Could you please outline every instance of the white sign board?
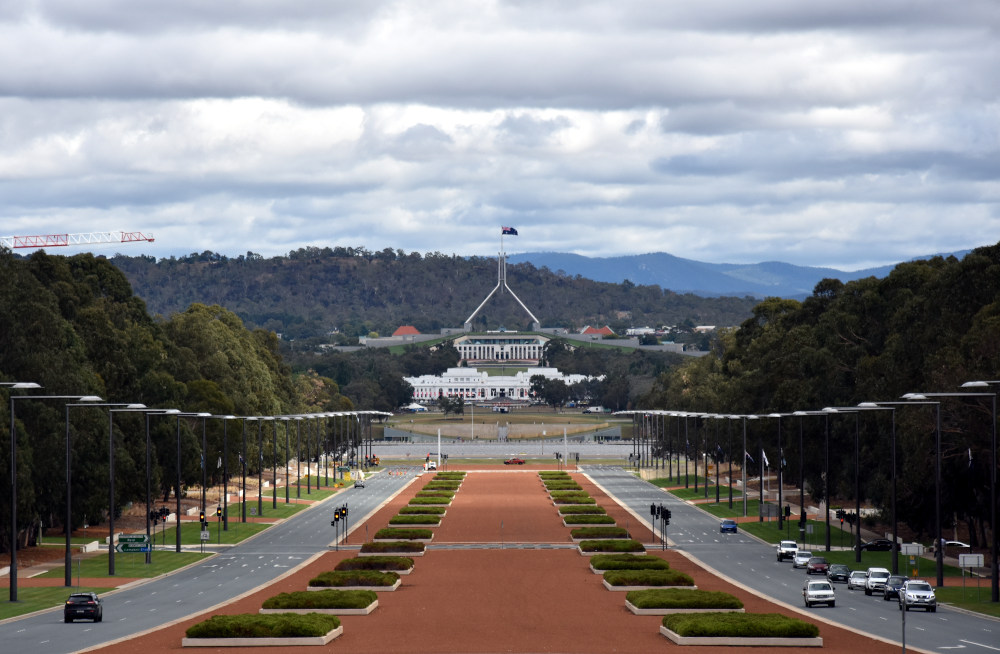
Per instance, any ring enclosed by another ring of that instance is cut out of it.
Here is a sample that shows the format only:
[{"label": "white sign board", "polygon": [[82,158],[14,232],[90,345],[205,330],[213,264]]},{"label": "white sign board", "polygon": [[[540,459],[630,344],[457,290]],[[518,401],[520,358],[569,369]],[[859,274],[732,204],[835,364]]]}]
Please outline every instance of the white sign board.
[{"label": "white sign board", "polygon": [[984,563],[984,554],[959,554],[959,564],[961,568],[983,567]]},{"label": "white sign board", "polygon": [[923,545],[918,543],[910,543],[900,545],[900,550],[903,555],[914,556],[920,556],[924,554],[925,549]]},{"label": "white sign board", "polygon": [[206,541],[210,540],[210,532],[207,530],[205,530],[200,532],[200,540],[202,541]]}]

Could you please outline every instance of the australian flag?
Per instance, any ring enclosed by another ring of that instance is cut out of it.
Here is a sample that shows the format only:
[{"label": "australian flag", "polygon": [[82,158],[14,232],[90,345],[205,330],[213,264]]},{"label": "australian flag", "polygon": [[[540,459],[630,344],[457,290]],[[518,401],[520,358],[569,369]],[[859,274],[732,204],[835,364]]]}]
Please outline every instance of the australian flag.
[{"label": "australian flag", "polygon": [[512,227],[508,227],[504,226],[502,228],[502,235],[518,235],[518,233],[516,229]]}]

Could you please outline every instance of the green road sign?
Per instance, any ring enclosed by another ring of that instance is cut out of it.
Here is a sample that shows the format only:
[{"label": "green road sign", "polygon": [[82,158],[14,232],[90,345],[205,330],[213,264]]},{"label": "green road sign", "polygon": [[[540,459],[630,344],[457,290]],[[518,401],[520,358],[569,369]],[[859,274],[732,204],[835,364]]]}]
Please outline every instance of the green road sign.
[{"label": "green road sign", "polygon": [[143,534],[123,534],[118,537],[119,543],[148,543],[149,541],[147,535]]},{"label": "green road sign", "polygon": [[148,544],[132,543],[120,543],[115,547],[115,551],[121,553],[143,553],[151,551]]}]

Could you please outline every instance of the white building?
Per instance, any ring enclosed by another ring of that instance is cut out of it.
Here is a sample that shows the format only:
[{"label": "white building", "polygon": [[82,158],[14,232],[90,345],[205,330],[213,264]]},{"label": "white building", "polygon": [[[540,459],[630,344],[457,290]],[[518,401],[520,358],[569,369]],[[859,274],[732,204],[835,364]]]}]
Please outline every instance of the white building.
[{"label": "white building", "polygon": [[443,396],[448,397],[460,397],[467,401],[530,401],[530,377],[537,375],[563,380],[567,384],[574,384],[591,379],[585,375],[564,375],[554,368],[537,367],[518,372],[513,375],[490,375],[475,368],[458,367],[449,369],[442,375],[426,375],[404,378],[414,389],[413,398],[419,402],[432,402]]},{"label": "white building", "polygon": [[537,366],[542,358],[545,345],[550,339],[544,336],[535,334],[520,334],[516,332],[494,332],[481,334],[471,334],[458,337],[453,343],[463,362],[472,365],[486,363],[503,363]]}]

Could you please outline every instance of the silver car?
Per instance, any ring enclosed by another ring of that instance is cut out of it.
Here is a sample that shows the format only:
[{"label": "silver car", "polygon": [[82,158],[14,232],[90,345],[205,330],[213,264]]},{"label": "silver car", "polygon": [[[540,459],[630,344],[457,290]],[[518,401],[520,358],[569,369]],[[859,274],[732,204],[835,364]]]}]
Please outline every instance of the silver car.
[{"label": "silver car", "polygon": [[797,550],[793,558],[793,568],[804,568],[807,566],[808,562],[813,555],[810,551]]},{"label": "silver car", "polygon": [[835,594],[833,586],[830,581],[807,581],[802,590],[805,606],[809,608],[816,604],[826,604],[831,607],[835,606]]},{"label": "silver car", "polygon": [[867,574],[866,571],[856,570],[850,573],[847,580],[847,587],[849,590],[864,589],[867,578]]},{"label": "silver car", "polygon": [[907,580],[899,591],[899,609],[908,611],[913,608],[922,608],[930,612],[936,612],[936,596],[934,590],[928,582],[921,580]]}]

